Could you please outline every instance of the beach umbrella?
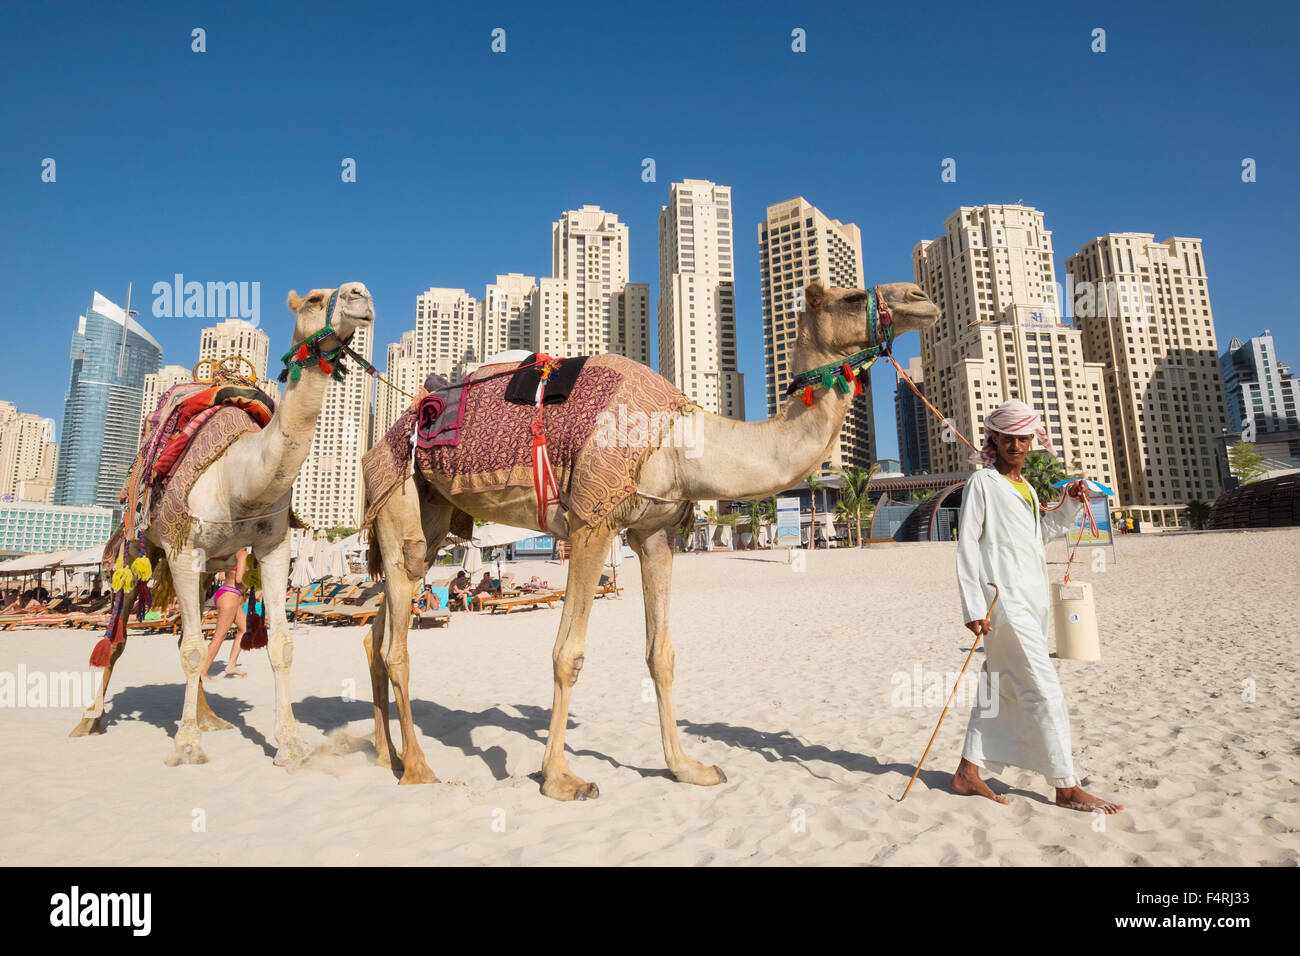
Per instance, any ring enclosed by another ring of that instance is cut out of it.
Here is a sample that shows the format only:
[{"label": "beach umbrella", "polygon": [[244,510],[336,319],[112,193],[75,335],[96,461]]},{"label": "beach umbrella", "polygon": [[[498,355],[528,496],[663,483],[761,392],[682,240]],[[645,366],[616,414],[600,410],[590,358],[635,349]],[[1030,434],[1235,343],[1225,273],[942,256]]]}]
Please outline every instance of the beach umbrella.
[{"label": "beach umbrella", "polygon": [[310,560],[304,557],[300,557],[295,560],[291,571],[289,584],[297,589],[295,607],[296,611],[300,602],[302,588],[309,586],[316,579]]},{"label": "beach umbrella", "polygon": [[498,547],[536,536],[538,531],[500,524],[491,523],[475,528],[472,541],[478,548],[489,547]]},{"label": "beach umbrella", "polygon": [[462,563],[462,567],[468,574],[472,576],[480,570],[482,566],[482,558],[480,548],[472,544],[465,546],[465,555]]},{"label": "beach umbrella", "polygon": [[[1111,489],[1097,481],[1089,479],[1083,479],[1090,490],[1099,492],[1108,496],[1112,496],[1116,493]],[[1053,483],[1051,487],[1062,488],[1077,479],[1066,479]]]}]

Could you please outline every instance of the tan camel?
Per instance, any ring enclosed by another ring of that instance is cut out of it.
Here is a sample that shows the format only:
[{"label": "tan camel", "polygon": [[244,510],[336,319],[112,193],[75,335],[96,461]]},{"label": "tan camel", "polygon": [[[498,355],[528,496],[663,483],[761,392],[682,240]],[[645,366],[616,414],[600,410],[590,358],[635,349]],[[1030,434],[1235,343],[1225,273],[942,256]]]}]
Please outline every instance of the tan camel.
[{"label": "tan camel", "polygon": [[[687,758],[681,747],[672,702],[674,655],[668,627],[672,532],[700,499],[742,500],[768,496],[790,488],[822,468],[837,438],[854,394],[827,388],[814,391],[811,406],[794,395],[772,420],[750,423],[698,412],[698,439],[691,448],[663,447],[644,461],[633,510],[620,522],[640,560],[647,635],[646,658],[656,688],[662,743],[668,767],[678,781],[707,786],[726,781],[722,769]],[[417,741],[410,710],[407,634],[413,585],[426,573],[448,531],[454,509],[511,526],[538,528],[533,488],[508,487],[500,491],[446,496],[416,471],[404,488],[387,499],[376,515],[371,545],[380,549],[386,583],[384,604],[364,642],[372,678],[378,763],[385,767],[403,767],[402,785],[437,781]],[[571,553],[563,610],[553,651],[554,700],[542,769],[542,794],[562,801],[598,797],[598,787],[573,775],[566,761],[564,742],[571,695],[582,667],[587,624],[598,580],[616,528],[587,525],[555,505],[547,515],[548,530],[569,542]],[[812,286],[805,289],[806,311],[800,318],[792,357],[795,373],[838,362],[871,344],[867,332],[868,291]],[[895,334],[926,328],[939,318],[939,310],[914,283],[877,286],[880,300],[892,315]],[[400,761],[389,733],[388,685],[391,680],[397,700],[403,749]]]},{"label": "tan camel", "polygon": [[[168,550],[157,536],[157,523],[146,529],[146,551],[156,571],[168,572],[181,610],[180,660],[186,679],[184,707],[168,765],[203,763],[207,759],[200,745],[201,732],[232,727],[209,709],[199,680],[204,650],[201,622],[202,584],[207,575],[233,567],[235,551],[248,547],[259,561],[270,659],[275,680],[277,765],[293,764],[306,755],[291,705],[289,679],[294,644],[287,630],[284,606],[290,559],[290,502],[293,483],[309,451],[331,377],[313,363],[304,367],[298,380],[290,381],[267,427],[238,436],[196,480],[188,496],[188,509],[194,517],[185,541]],[[364,285],[353,281],[333,290],[314,290],[302,300],[291,291],[287,305],[296,315],[294,344],[325,328],[328,317],[337,333],[320,341],[327,351],[350,339],[357,329],[370,325],[374,318],[372,298]],[[96,699],[69,736],[103,733],[104,694],[126,642],[114,645]],[[122,612],[128,615],[135,593],[128,589]],[[334,312],[327,317],[328,305],[335,290]],[[166,568],[158,565],[165,552]]]}]

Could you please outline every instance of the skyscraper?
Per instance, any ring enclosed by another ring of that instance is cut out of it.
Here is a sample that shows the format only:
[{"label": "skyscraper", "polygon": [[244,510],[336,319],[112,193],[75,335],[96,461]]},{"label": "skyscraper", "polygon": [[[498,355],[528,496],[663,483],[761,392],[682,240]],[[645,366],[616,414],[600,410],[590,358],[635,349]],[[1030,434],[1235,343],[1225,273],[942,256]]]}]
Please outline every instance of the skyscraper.
[{"label": "skyscraper", "polygon": [[927,411],[931,472],[936,473],[969,471],[971,451],[953,432],[964,435],[980,448],[985,415],[1010,398],[1020,400],[1039,411],[1057,455],[1069,475],[1083,474],[1112,487],[1115,462],[1110,446],[1101,363],[1087,359],[1080,330],[1060,325],[1050,231],[1045,229],[1043,213],[1029,206],[993,204],[979,207],[961,207],[946,219],[944,236],[918,243],[913,252],[915,280],[942,310],[941,320],[921,334],[922,360],[926,397],[954,427],[946,428]]},{"label": "skyscraper", "polygon": [[536,349],[558,357],[617,352],[649,365],[648,306],[648,283],[629,283],[629,249],[628,228],[617,216],[591,204],[566,212],[552,226],[552,281],[542,280]]},{"label": "skyscraper", "polygon": [[1253,337],[1245,342],[1238,338],[1231,339],[1227,350],[1220,354],[1219,363],[1224,387],[1229,431],[1237,434],[1252,420],[1257,440],[1264,440],[1264,435],[1296,431],[1300,426],[1297,416],[1297,399],[1300,395],[1300,386],[1288,367],[1279,362],[1271,330],[1265,329],[1263,335]]},{"label": "skyscraper", "polygon": [[269,339],[265,331],[242,319],[233,318],[223,320],[214,326],[205,328],[200,333],[199,361],[218,361],[233,355],[240,356],[252,363],[259,384],[267,378]]},{"label": "skyscraper", "polygon": [[[799,196],[767,208],[767,219],[758,224],[763,311],[764,345],[768,417],[774,416],[785,400],[785,390],[794,374],[806,370],[793,368],[791,357],[796,335],[801,290],[815,280],[828,287],[864,288],[860,230],[855,225],[833,220]],[[864,393],[853,401],[828,465],[835,469],[850,466],[868,468],[877,458],[869,371],[863,383]]]},{"label": "skyscraper", "polygon": [[93,504],[119,509],[119,497],[137,450],[144,375],[156,372],[161,364],[162,347],[136,320],[125,315],[123,309],[95,291],[91,307],[79,319],[70,350],[71,368],[63,421],[63,439],[58,464],[54,504]]},{"label": "skyscraper", "polygon": [[49,504],[52,498],[56,472],[58,448],[54,440],[54,423],[51,419],[28,413],[22,413],[10,402],[0,400],[0,500],[37,502]]},{"label": "skyscraper", "polygon": [[1226,475],[1216,450],[1228,423],[1200,239],[1173,237],[1157,243],[1153,234],[1111,233],[1092,240],[1065,262],[1074,287],[1073,311],[1076,325],[1082,329],[1085,359],[1104,368],[1104,383],[1117,466],[1117,491],[1125,509],[1151,527],[1178,526],[1188,500],[1211,501],[1221,493]]},{"label": "skyscraper", "polygon": [[734,291],[733,227],[730,188],[706,181],[688,179],[670,186],[669,204],[661,208],[659,220],[660,296],[658,307],[659,372],[705,410],[728,417],[744,420],[743,376],[738,372]]},{"label": "skyscraper", "polygon": [[[361,470],[361,457],[372,435],[371,420],[375,380],[351,360],[345,362],[348,370],[343,379],[329,382],[308,455],[293,486],[294,510],[316,528],[359,527],[364,507],[364,493]],[[351,349],[369,362],[372,355],[373,327],[364,326],[357,329],[350,343]]]},{"label": "skyscraper", "polygon": [[[896,423],[898,435],[900,465],[904,474],[927,474],[932,471],[929,453],[929,431],[932,415],[920,397],[899,378],[896,384],[895,403]],[[909,361],[907,371],[909,377],[921,392],[925,393],[923,365],[920,357],[912,357]]]}]

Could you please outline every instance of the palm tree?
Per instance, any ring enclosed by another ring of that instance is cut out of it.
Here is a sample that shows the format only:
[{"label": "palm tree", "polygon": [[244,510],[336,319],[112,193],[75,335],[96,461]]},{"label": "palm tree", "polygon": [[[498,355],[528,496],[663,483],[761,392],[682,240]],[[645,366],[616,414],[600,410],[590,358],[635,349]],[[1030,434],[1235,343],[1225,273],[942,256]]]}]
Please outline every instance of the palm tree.
[{"label": "palm tree", "polygon": [[1195,530],[1204,530],[1211,512],[1211,504],[1200,500],[1192,500],[1186,506],[1186,511],[1190,527]]},{"label": "palm tree", "polygon": [[1060,496],[1060,489],[1053,487],[1054,483],[1063,480],[1066,476],[1064,468],[1059,459],[1045,452],[1029,452],[1025,457],[1022,467],[1022,476],[1033,488],[1041,503],[1051,502]]},{"label": "palm tree", "polygon": [[855,466],[851,466],[839,472],[845,483],[840,503],[846,505],[845,513],[847,517],[852,519],[856,528],[857,547],[862,545],[862,520],[864,516],[869,516],[874,509],[868,498],[868,490],[869,482],[880,469],[880,464],[876,463],[867,471]]},{"label": "palm tree", "polygon": [[933,489],[917,489],[912,492],[911,495],[912,500],[919,503],[923,502],[936,493]]},{"label": "palm tree", "polygon": [[761,499],[754,499],[750,501],[750,517],[751,547],[756,548],[759,534],[764,523],[774,523],[776,519],[777,500],[775,496]]},{"label": "palm tree", "polygon": [[818,475],[813,474],[808,477],[807,482],[810,492],[810,496],[812,511],[811,516],[809,550],[815,549],[815,538],[817,513],[816,492],[822,487],[822,483]]}]

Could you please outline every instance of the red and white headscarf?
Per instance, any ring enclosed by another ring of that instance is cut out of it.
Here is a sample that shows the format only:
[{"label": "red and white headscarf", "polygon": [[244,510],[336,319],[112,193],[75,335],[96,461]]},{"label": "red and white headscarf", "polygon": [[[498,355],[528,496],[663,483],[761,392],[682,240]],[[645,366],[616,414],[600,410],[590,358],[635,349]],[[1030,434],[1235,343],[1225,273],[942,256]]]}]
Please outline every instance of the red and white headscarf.
[{"label": "red and white headscarf", "polygon": [[1041,415],[1025,403],[1015,399],[1007,401],[986,416],[984,422],[984,438],[982,447],[978,455],[978,461],[985,466],[996,463],[996,448],[992,437],[994,432],[1013,435],[1035,434],[1038,439],[1042,449],[1054,455],[1055,450],[1049,438]]}]

